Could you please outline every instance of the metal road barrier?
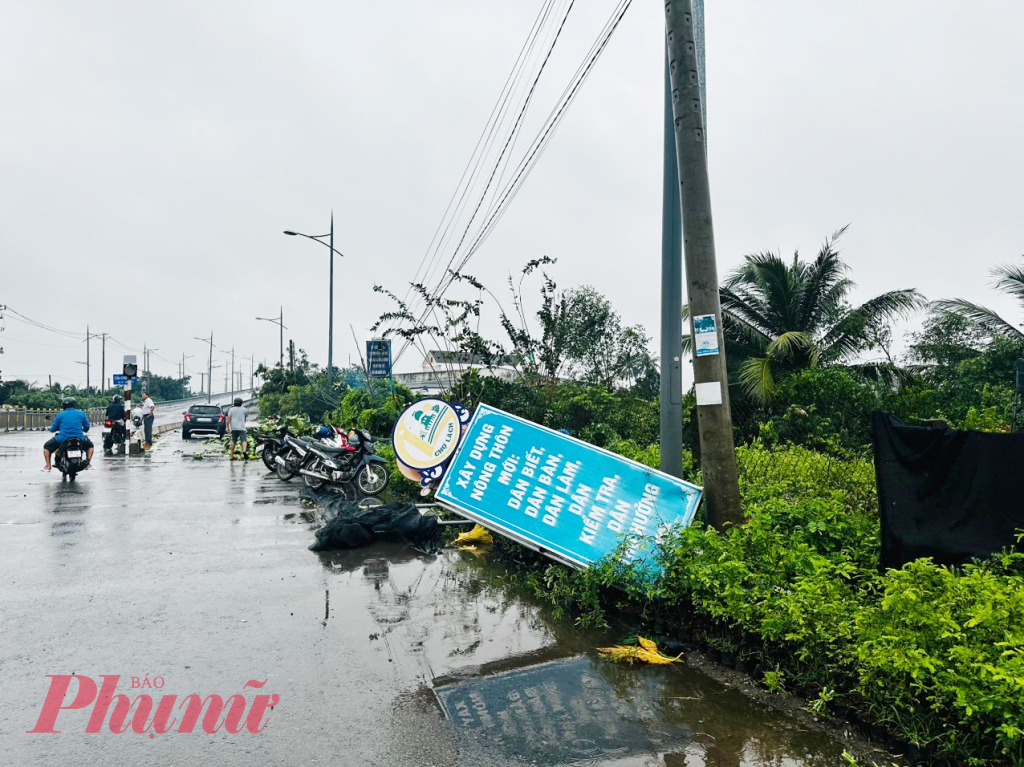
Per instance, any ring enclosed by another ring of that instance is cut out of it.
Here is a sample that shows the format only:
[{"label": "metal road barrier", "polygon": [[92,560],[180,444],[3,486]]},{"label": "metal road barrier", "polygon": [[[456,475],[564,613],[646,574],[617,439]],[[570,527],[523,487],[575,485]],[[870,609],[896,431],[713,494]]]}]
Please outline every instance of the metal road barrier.
[{"label": "metal road barrier", "polygon": [[[0,407],[0,432],[36,430],[46,430],[52,420],[60,411],[55,409],[33,409],[14,407]],[[207,402],[207,396],[203,395],[185,399],[154,402],[160,408],[174,408],[181,405],[201,404]],[[105,421],[105,408],[93,408],[84,410],[93,426],[100,425]],[[242,394],[248,400],[253,394],[252,390],[247,389],[234,392],[227,392],[211,395],[213,401]]]},{"label": "metal road barrier", "polygon": [[[10,408],[0,408],[0,432],[4,432],[28,430],[44,430],[48,428],[52,419],[61,411],[44,409]],[[96,408],[85,411],[92,425],[101,424],[105,418],[105,410]]]}]

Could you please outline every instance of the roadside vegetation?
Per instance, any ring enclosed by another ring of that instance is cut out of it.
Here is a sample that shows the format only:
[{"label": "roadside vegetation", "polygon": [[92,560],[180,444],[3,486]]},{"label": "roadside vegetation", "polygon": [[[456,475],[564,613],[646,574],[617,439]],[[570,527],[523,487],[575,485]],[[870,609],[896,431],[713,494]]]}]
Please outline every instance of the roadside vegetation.
[{"label": "roadside vegetation", "polygon": [[[98,387],[87,388],[70,385],[63,385],[57,382],[42,388],[33,382],[18,379],[0,383],[0,407],[5,406],[42,410],[51,409],[59,409],[63,398],[70,396],[74,397],[82,409],[105,407],[110,403],[112,396],[123,394],[123,390],[119,386],[104,390]],[[150,395],[155,402],[184,399],[189,396],[188,386],[189,378],[178,379],[164,376],[152,375],[149,382]],[[137,386],[135,391],[142,391]]]},{"label": "roadside vegetation", "polygon": [[[1013,415],[1015,363],[1024,355],[1024,334],[983,307],[954,299],[929,304],[910,288],[885,293],[856,307],[846,301],[853,284],[837,249],[837,234],[810,262],[767,254],[750,256],[722,288],[745,525],[718,532],[699,523],[675,533],[661,548],[661,574],[652,581],[608,561],[581,573],[551,562],[499,537],[495,549],[517,577],[561,614],[586,625],[605,624],[626,613],[654,639],[684,641],[751,673],[772,691],[802,695],[813,712],[849,718],[877,738],[903,740],[922,755],[966,765],[1024,765],[1024,555],[1012,551],[958,568],[940,567],[925,559],[879,573],[879,523],[870,440],[870,413],[881,408],[911,423],[939,418],[958,428],[1008,432]],[[436,299],[416,285],[417,310],[389,292],[397,308],[382,317],[377,329],[419,348],[457,349],[490,364],[515,367],[517,379],[504,381],[483,371],[468,372],[444,396],[473,408],[482,401],[657,468],[659,461],[658,370],[643,329],[626,327],[605,298],[589,287],[560,290],[546,271],[554,262],[540,258],[508,282],[507,312],[494,294],[469,275],[451,276],[472,297]],[[410,390],[367,380],[359,368],[338,372],[329,392],[322,371],[302,357],[295,369],[265,369],[260,413],[365,428],[386,439],[400,410],[416,397]],[[684,406],[684,474],[700,484],[694,401],[688,394]],[[1024,271],[1001,266],[996,288],[1024,300]],[[920,311],[922,326],[898,344],[893,341],[893,321]],[[498,339],[482,336],[480,318],[487,309],[494,309],[504,334]],[[537,311],[528,311],[524,285],[541,280]],[[407,482],[397,488],[411,494],[418,488]]]}]

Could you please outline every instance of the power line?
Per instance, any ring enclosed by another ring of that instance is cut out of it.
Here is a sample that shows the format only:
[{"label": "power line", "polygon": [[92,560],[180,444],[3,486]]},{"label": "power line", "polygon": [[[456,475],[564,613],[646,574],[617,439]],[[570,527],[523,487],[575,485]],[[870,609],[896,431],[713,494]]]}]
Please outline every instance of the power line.
[{"label": "power line", "polygon": [[[566,112],[573,102],[581,88],[631,4],[633,0],[620,0],[595,42],[551,111],[520,163],[512,180],[496,195],[497,205],[492,206],[490,215],[477,232],[470,246],[454,271],[461,272],[501,219],[553,137]],[[427,304],[419,318],[420,323],[431,310],[430,303],[440,298],[455,280],[451,267],[458,253],[457,247],[433,291],[428,292]],[[407,338],[394,358],[396,363],[412,343]]]},{"label": "power line", "polygon": [[[446,248],[453,226],[460,216],[467,198],[493,142],[497,130],[504,121],[510,102],[526,69],[526,65],[555,4],[550,0],[546,1],[539,12],[517,57],[466,166],[413,278],[412,283],[429,281],[439,255]],[[409,301],[411,286],[407,290],[402,302]]]}]

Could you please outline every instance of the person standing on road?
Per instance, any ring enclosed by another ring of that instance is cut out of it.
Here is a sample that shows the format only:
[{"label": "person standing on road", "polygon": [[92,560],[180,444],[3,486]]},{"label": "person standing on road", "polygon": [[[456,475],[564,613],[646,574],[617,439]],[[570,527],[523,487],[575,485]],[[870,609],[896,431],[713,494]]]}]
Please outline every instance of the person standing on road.
[{"label": "person standing on road", "polygon": [[143,421],[145,436],[145,448],[151,448],[153,437],[153,429],[155,405],[152,399],[149,397],[148,392],[143,391],[142,396],[141,408],[143,413]]},{"label": "person standing on road", "polygon": [[246,424],[248,416],[247,409],[243,406],[243,400],[240,398],[234,398],[234,406],[229,409],[227,416],[227,427],[231,435],[230,460],[234,460],[235,456],[235,446],[240,440],[242,443],[242,451],[243,457],[247,456],[247,437]]}]

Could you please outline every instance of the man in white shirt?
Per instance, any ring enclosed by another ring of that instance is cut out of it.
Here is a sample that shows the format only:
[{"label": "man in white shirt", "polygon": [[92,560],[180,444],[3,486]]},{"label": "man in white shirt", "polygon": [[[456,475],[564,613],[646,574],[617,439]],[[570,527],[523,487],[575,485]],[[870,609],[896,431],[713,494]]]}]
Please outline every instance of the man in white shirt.
[{"label": "man in white shirt", "polygon": [[143,414],[143,422],[145,433],[145,447],[150,448],[152,443],[152,439],[155,405],[153,401],[149,396],[147,391],[142,393],[141,407]]},{"label": "man in white shirt", "polygon": [[230,432],[231,436],[230,460],[234,460],[236,444],[241,440],[243,457],[247,456],[247,436],[246,423],[248,415],[247,410],[243,405],[243,400],[240,398],[234,398],[234,406],[230,408],[227,414],[227,428]]}]

